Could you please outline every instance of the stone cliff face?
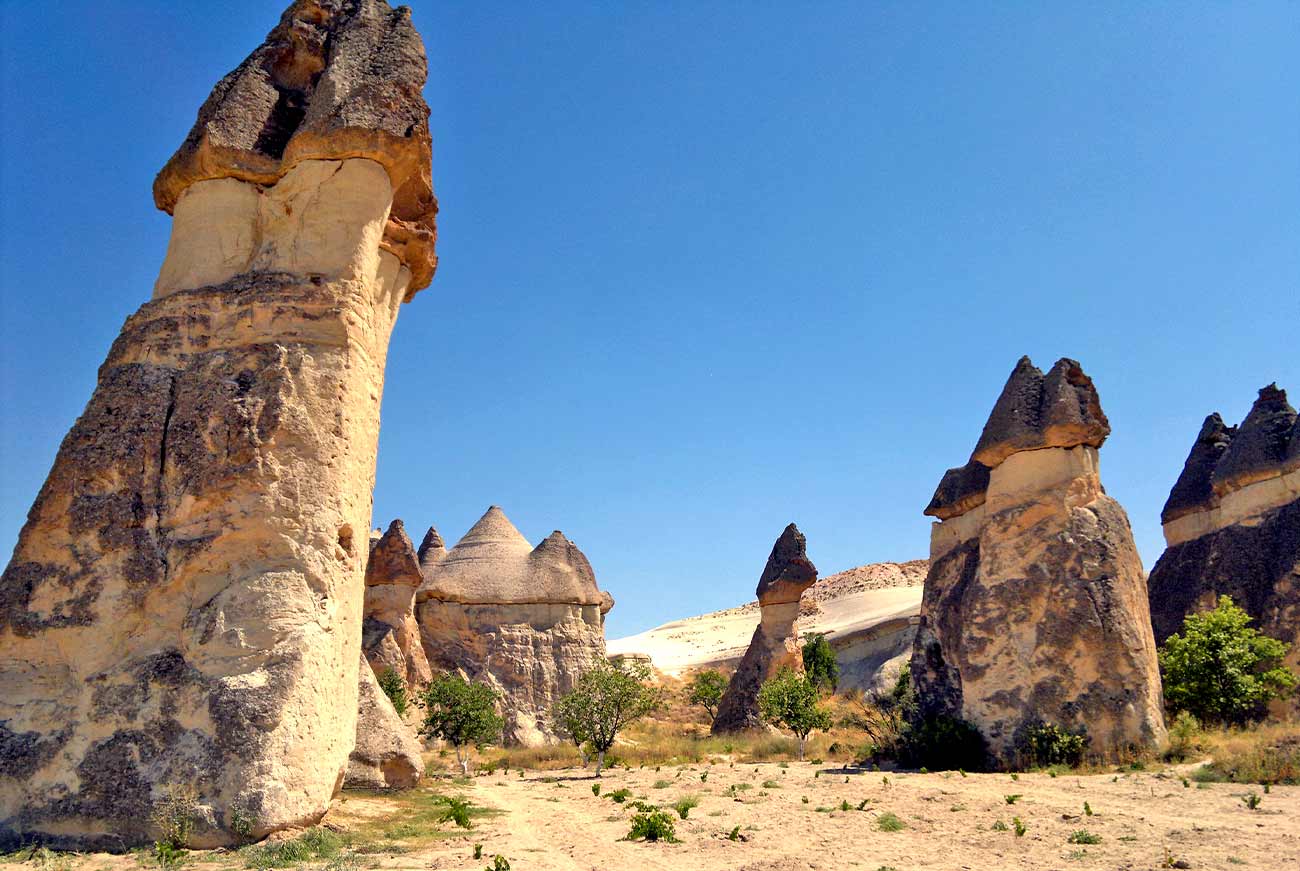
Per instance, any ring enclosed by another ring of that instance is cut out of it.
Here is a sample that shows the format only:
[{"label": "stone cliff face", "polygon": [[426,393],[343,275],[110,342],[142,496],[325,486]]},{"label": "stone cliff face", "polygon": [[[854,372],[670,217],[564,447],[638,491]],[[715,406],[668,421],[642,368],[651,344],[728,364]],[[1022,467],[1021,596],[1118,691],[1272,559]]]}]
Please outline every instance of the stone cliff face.
[{"label": "stone cliff face", "polygon": [[802,671],[802,658],[796,625],[800,611],[800,600],[804,592],[816,582],[818,572],[806,554],[806,539],[794,524],[789,524],[775,543],[756,589],[761,617],[748,648],[727,687],[712,726],[713,735],[762,726],[758,710],[758,693],[763,683],[783,668]]},{"label": "stone cliff face", "polygon": [[598,589],[592,568],[580,550],[557,530],[534,549],[496,506],[492,506],[452,549],[439,557],[422,547],[427,568],[417,596],[417,614],[423,645],[434,670],[462,671],[472,678],[488,681],[503,693],[504,737],[508,743],[535,745],[555,738],[547,717],[555,699],[573,689],[579,676],[605,657],[604,615],[613,605],[613,599]]},{"label": "stone cliff face", "polygon": [[151,301],[128,319],[100,371],[96,391],[62,445],[0,582],[0,845],[30,839],[75,848],[121,848],[153,841],[150,813],[171,784],[194,787],[199,802],[191,846],[230,844],[235,818],[251,822],[254,836],[320,819],[341,780],[355,739],[364,570],[386,350],[400,304],[428,282],[433,270],[434,202],[430,185],[424,50],[406,9],[393,10],[381,0],[299,0],[249,59],[217,85],[187,139],[154,183],[157,205],[173,215],[171,240]]},{"label": "stone cliff face", "polygon": [[399,789],[412,788],[418,784],[424,771],[420,745],[379,686],[369,664],[363,661],[359,671],[358,715],[354,746],[349,756],[344,787],[361,789]]},{"label": "stone cliff face", "polygon": [[1016,366],[967,465],[947,472],[925,513],[941,519],[932,529],[931,560],[910,667],[924,713],[959,716],[979,727],[996,757],[1009,759],[1024,727],[1040,721],[1089,732],[1091,753],[1105,756],[1130,746],[1154,748],[1164,739],[1161,690],[1142,569],[1125,512],[1101,487],[1097,450],[1110,430],[1092,383],[1075,361],[1062,359],[1045,376],[1025,357]]},{"label": "stone cliff face", "polygon": [[405,532],[402,521],[394,520],[387,531],[371,549],[366,570],[362,650],[376,676],[390,669],[403,678],[413,694],[426,687],[433,676],[422,645],[414,608],[416,592],[422,582],[421,569],[415,548]]},{"label": "stone cliff face", "polygon": [[1148,582],[1153,629],[1158,643],[1180,630],[1186,614],[1214,607],[1219,595],[1229,595],[1255,619],[1258,630],[1293,644],[1287,662],[1300,667],[1300,533],[1300,421],[1283,391],[1271,385],[1262,389],[1250,412],[1240,427],[1227,427],[1217,413],[1207,417],[1161,515],[1168,547],[1153,569]]}]

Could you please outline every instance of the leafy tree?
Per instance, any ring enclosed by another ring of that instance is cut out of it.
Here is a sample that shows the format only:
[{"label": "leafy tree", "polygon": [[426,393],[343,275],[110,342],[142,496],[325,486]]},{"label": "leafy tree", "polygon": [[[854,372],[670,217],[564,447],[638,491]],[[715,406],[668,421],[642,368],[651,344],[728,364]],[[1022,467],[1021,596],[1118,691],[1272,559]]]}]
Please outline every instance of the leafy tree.
[{"label": "leafy tree", "polygon": [[407,691],[404,679],[391,667],[386,669],[378,675],[377,682],[380,688],[389,699],[398,715],[403,715],[408,707]]},{"label": "leafy tree", "polygon": [[1168,638],[1159,653],[1166,703],[1170,710],[1189,712],[1205,723],[1239,723],[1263,717],[1268,700],[1286,696],[1297,683],[1296,676],[1280,663],[1290,647],[1283,642],[1263,635],[1249,626],[1251,617],[1227,596],[1221,596],[1214,611],[1187,615],[1182,632]]},{"label": "leafy tree", "polygon": [[824,691],[834,692],[837,687],[839,675],[839,667],[834,653],[824,635],[819,633],[812,636],[807,640],[802,649],[802,659],[805,672],[812,683]]},{"label": "leafy tree", "polygon": [[584,735],[597,755],[596,777],[601,775],[605,756],[621,729],[658,707],[661,702],[661,692],[649,684],[650,671],[644,664],[620,662],[616,663],[602,662],[582,675],[573,691],[560,699],[556,706],[557,719],[572,717],[566,729],[570,735]]},{"label": "leafy tree", "polygon": [[716,670],[704,670],[695,675],[688,687],[688,700],[691,704],[698,705],[704,708],[709,717],[711,722],[715,720],[720,702],[730,681]]},{"label": "leafy tree", "polygon": [[463,775],[468,776],[469,746],[490,744],[499,739],[505,720],[495,711],[500,694],[487,684],[466,680],[454,674],[442,674],[434,679],[424,693],[425,719],[420,732],[426,736],[443,739],[453,746]]},{"label": "leafy tree", "polygon": [[758,701],[760,716],[767,722],[793,731],[798,739],[798,760],[803,761],[807,737],[813,730],[828,730],[831,725],[831,714],[820,704],[818,687],[808,678],[783,668],[777,675],[764,683],[759,692]]},{"label": "leafy tree", "polygon": [[590,757],[590,734],[588,733],[587,704],[583,697],[574,691],[557,700],[552,713],[552,725],[557,735],[572,741],[581,756],[583,768],[587,768]]}]

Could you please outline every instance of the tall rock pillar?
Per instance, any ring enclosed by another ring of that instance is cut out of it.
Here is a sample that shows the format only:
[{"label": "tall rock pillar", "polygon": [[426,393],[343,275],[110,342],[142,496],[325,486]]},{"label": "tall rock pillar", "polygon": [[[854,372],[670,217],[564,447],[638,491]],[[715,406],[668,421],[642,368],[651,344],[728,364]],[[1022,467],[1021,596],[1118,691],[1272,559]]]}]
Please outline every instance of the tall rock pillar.
[{"label": "tall rock pillar", "polygon": [[386,351],[399,306],[430,281],[435,263],[425,55],[408,10],[377,0],[297,0],[249,58],[217,84],[185,141],[154,182],[155,203],[174,216],[170,244],[151,299],[128,319],[100,371],[96,391],[62,445],[0,582],[0,844],[33,840],[70,848],[120,848],[152,841],[151,811],[173,789],[192,791],[197,807],[191,846],[211,846],[318,820],[341,782],[356,733],[363,585]]},{"label": "tall rock pillar", "polygon": [[1092,382],[1074,360],[1062,359],[1045,375],[1022,357],[1003,389],[969,463],[946,473],[925,513],[939,518],[932,528],[930,562],[910,670],[924,714],[962,717],[981,729],[995,758],[1012,762],[1025,727],[1044,722],[1068,729],[1087,729],[1092,754],[1109,758],[1130,747],[1155,749],[1164,739],[1161,687],[1142,568],[1125,511],[1100,485],[1098,449],[1111,431]]}]

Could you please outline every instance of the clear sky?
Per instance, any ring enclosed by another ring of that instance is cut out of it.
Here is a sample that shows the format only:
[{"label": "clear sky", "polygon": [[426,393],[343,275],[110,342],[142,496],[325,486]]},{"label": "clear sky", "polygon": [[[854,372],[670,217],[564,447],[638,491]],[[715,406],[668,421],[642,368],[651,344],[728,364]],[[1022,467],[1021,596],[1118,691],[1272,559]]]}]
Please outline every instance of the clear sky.
[{"label": "clear sky", "polygon": [[[1061,355],[1079,358],[1097,383],[1114,432],[1101,454],[1104,485],[1127,508],[1148,569],[1162,551],[1158,513],[1206,412],[1240,421],[1260,387],[1274,380],[1300,398],[1300,8],[1294,3],[413,3],[428,52],[441,265],[432,285],[402,310],[392,343],[382,415],[375,524],[400,516],[416,538],[432,522],[453,542],[494,502],[536,543],[557,526],[581,546],[618,602],[607,624],[611,637],[748,599],[780,529],[797,521],[823,575],[863,563],[925,556],[929,524],[921,513],[944,469],[964,462],[1007,375],[1021,353],[1045,368]],[[0,2],[0,258],[0,550],[7,556],[61,439],[91,395],[97,368],[125,318],[148,298],[166,245],[170,219],[152,207],[150,181],[184,136],[213,84],[258,44],[277,19],[284,2]]]}]

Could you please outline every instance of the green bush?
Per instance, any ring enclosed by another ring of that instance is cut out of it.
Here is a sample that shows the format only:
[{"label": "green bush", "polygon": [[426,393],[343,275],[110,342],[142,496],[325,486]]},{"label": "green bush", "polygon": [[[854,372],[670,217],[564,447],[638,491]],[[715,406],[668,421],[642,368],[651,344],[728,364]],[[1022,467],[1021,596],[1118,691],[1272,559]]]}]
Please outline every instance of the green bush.
[{"label": "green bush", "polygon": [[405,681],[392,667],[384,669],[377,677],[377,682],[380,688],[388,698],[399,716],[404,714],[408,707],[408,699]]},{"label": "green bush", "polygon": [[974,725],[960,718],[942,714],[918,717],[907,725],[903,735],[902,762],[913,767],[925,766],[933,770],[982,770],[987,767],[988,757],[986,742],[982,734]]},{"label": "green bush", "polygon": [[1269,700],[1287,696],[1297,683],[1297,677],[1281,663],[1290,645],[1263,635],[1248,625],[1253,619],[1227,596],[1221,596],[1215,610],[1186,616],[1182,632],[1168,637],[1159,654],[1166,704],[1170,710],[1188,711],[1203,722],[1239,724],[1263,718]]},{"label": "green bush", "polygon": [[1183,761],[1198,749],[1196,738],[1201,734],[1201,726],[1196,717],[1187,711],[1180,711],[1173,719],[1168,728],[1168,735],[1169,743],[1166,757],[1171,761]]},{"label": "green bush", "polygon": [[839,667],[834,653],[823,634],[815,634],[802,646],[802,661],[807,678],[813,685],[826,692],[834,692],[837,687],[839,675]]},{"label": "green bush", "polygon": [[811,680],[783,667],[778,674],[764,683],[758,693],[758,707],[762,719],[771,724],[794,732],[798,741],[798,759],[803,762],[807,738],[813,730],[828,730],[832,723],[830,714],[819,702],[818,688]]},{"label": "green bush", "polygon": [[1071,844],[1093,845],[1101,843],[1102,839],[1100,835],[1092,833],[1085,829],[1080,829],[1072,832],[1068,837],[1067,841]]},{"label": "green bush", "polygon": [[906,828],[906,824],[901,820],[892,812],[886,811],[877,818],[876,825],[879,830],[885,832],[896,832]]},{"label": "green bush", "polygon": [[637,840],[675,842],[675,824],[670,813],[660,810],[635,814],[632,818],[630,831],[626,840]]},{"label": "green bush", "polygon": [[1081,763],[1089,741],[1084,729],[1072,732],[1051,723],[1037,722],[1022,728],[1017,743],[1018,754],[1026,764],[1038,767],[1046,767],[1054,765],[1067,765],[1075,768]]},{"label": "green bush", "polygon": [[465,829],[471,828],[470,813],[471,806],[469,801],[458,797],[448,797],[444,799],[446,807],[438,817],[438,822],[442,823],[453,822],[459,827]]},{"label": "green bush", "polygon": [[702,707],[708,715],[711,722],[716,718],[718,707],[730,681],[719,672],[710,669],[701,671],[694,676],[687,690],[687,699],[690,704]]},{"label": "green bush", "polygon": [[676,803],[675,802],[672,806],[682,820],[687,819],[690,810],[698,806],[700,802],[698,797],[692,796],[680,798]]}]

